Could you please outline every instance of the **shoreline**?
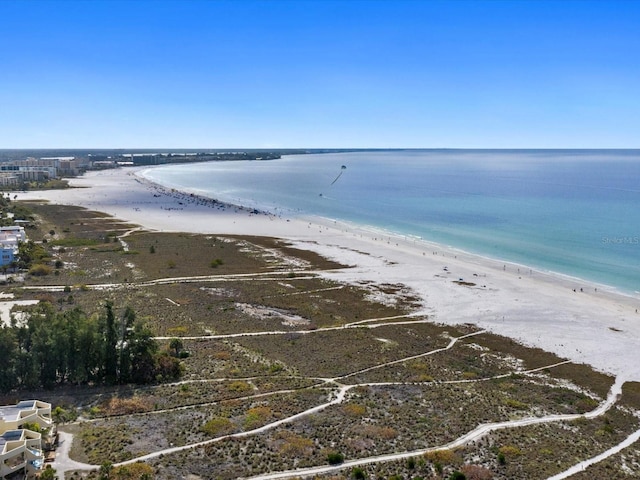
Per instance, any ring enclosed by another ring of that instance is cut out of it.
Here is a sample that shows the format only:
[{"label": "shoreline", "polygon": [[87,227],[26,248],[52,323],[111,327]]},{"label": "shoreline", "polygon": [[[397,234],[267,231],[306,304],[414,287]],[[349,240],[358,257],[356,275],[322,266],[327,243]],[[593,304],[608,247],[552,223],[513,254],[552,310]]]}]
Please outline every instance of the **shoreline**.
[{"label": "shoreline", "polygon": [[613,272],[600,272],[602,276],[588,268],[583,269],[579,266],[571,268],[571,264],[566,265],[570,271],[554,270],[558,265],[550,264],[543,259],[538,258],[538,263],[528,257],[516,254],[502,254],[498,251],[480,249],[464,242],[464,238],[460,238],[461,242],[455,242],[451,244],[444,240],[433,239],[429,240],[429,233],[424,238],[422,233],[404,232],[400,230],[389,230],[384,227],[360,223],[336,218],[326,217],[316,214],[307,214],[294,207],[284,207],[266,203],[261,203],[253,198],[239,198],[226,192],[215,192],[194,188],[184,188],[178,184],[173,184],[171,178],[161,175],[159,181],[152,172],[157,168],[153,166],[138,167],[138,176],[151,183],[164,186],[164,188],[178,191],[182,190],[190,194],[206,199],[215,198],[218,202],[233,206],[241,205],[249,209],[256,209],[278,217],[284,217],[301,219],[330,226],[337,222],[346,226],[350,229],[355,229],[373,233],[377,236],[390,237],[394,239],[414,239],[422,241],[427,248],[444,249],[479,257],[528,270],[534,270],[542,274],[557,276],[576,283],[576,285],[587,285],[594,288],[604,289],[640,300],[640,290],[637,285],[633,287],[634,283],[632,278],[626,278],[626,283],[619,282],[621,277]]},{"label": "shoreline", "polygon": [[358,224],[344,220],[316,215],[298,215],[292,210],[281,209],[281,212],[276,212],[256,206],[247,206],[235,203],[231,201],[214,199],[202,194],[196,189],[188,189],[182,190],[161,184],[145,176],[146,172],[155,168],[146,166],[136,168],[134,175],[154,188],[170,196],[174,192],[179,196],[188,196],[213,206],[250,211],[255,214],[262,214],[278,218],[293,218],[331,228],[343,227],[345,232],[350,231],[365,233],[373,237],[382,239],[386,236],[389,241],[393,239],[395,243],[402,243],[408,246],[422,246],[424,250],[438,250],[480,259],[497,265],[501,264],[519,270],[534,272],[538,275],[545,275],[553,279],[566,281],[569,285],[575,285],[578,289],[585,287],[631,298],[637,300],[640,306],[640,291],[625,291],[616,286],[582,278],[577,276],[533,266],[511,260],[498,258],[466,250],[462,248],[425,239],[420,236],[396,232],[369,225]]},{"label": "shoreline", "polygon": [[509,260],[501,259],[465,250],[451,245],[441,244],[418,237],[385,230],[370,226],[362,226],[344,221],[323,217],[305,217],[317,223],[330,227],[332,223],[345,226],[345,230],[366,232],[367,234],[374,235],[382,240],[386,237],[390,242],[392,238],[395,243],[402,243],[410,247],[418,249],[419,245],[424,250],[444,251],[454,255],[466,256],[471,261],[475,258],[481,261],[503,266],[522,271],[525,276],[529,272],[542,276],[547,276],[550,280],[563,281],[570,285],[574,285],[582,288],[586,287],[629,298],[636,301],[640,304],[640,292],[624,291],[614,286],[551,270],[544,269]]},{"label": "shoreline", "polygon": [[292,218],[206,199],[196,194],[159,186],[137,174],[148,167],[92,172],[71,181],[72,189],[18,193],[18,200],[45,199],[53,203],[76,205],[106,213],[151,230],[219,234],[268,236],[286,239],[295,247],[313,251],[353,267],[321,275],[349,283],[366,282],[404,284],[424,302],[421,311],[438,323],[453,324],[470,323],[529,345],[541,348],[578,363],[587,363],[598,370],[640,382],[640,373],[636,367],[640,345],[640,299],[609,287],[555,273],[481,256],[418,238],[384,232],[335,220],[318,217]]}]

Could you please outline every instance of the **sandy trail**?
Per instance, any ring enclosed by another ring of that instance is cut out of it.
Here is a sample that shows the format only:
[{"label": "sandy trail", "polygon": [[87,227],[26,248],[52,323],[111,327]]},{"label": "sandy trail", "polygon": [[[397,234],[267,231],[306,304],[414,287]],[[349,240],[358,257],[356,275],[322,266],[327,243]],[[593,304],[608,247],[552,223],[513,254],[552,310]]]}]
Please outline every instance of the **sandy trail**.
[{"label": "sandy trail", "polygon": [[[476,440],[496,430],[547,423],[576,420],[580,418],[592,418],[602,415],[613,406],[621,391],[622,381],[618,379],[612,387],[607,399],[595,409],[585,414],[551,415],[540,417],[525,418],[517,420],[479,425],[475,429],[447,444],[414,451],[374,456],[346,461],[339,465],[327,465],[260,475],[248,478],[254,480],[271,480],[289,478],[305,478],[365,465],[406,459],[423,455],[429,452],[448,449],[454,449]],[[633,433],[627,440],[635,438]]]},{"label": "sandy trail", "polygon": [[[456,448],[476,440],[496,430],[538,424],[598,417],[607,412],[621,396],[624,380],[618,377],[611,388],[606,400],[593,410],[584,414],[550,415],[480,425],[464,435],[449,443],[415,451],[381,455],[348,461],[338,465],[324,465],[302,469],[271,473],[250,478],[265,480],[283,478],[304,477],[336,471],[356,466],[398,460],[421,455],[433,451]],[[341,385],[337,380],[361,373],[360,371],[340,377],[323,379],[323,384],[306,388],[315,389],[326,389],[328,385],[333,384],[338,388],[333,388],[326,402],[290,416],[251,430],[227,435],[191,444],[159,450],[127,461],[114,464],[116,466],[131,464],[186,450],[197,448],[232,438],[242,438],[259,434],[319,412],[344,401],[349,390],[362,386],[385,385],[400,385],[396,382],[383,383],[367,382],[349,385]],[[56,465],[64,479],[64,472],[72,469],[92,470],[100,467],[96,465],[82,464],[69,459],[68,454],[73,435],[66,433],[64,437],[64,447],[60,452]],[[407,357],[399,360],[377,365],[363,371],[411,360],[417,357],[445,352],[454,347],[459,340],[483,333],[475,332],[452,339],[446,347],[435,349],[416,356]],[[197,405],[185,406],[148,413],[125,415],[134,416],[204,407],[220,402],[211,402]],[[239,399],[255,399],[285,393],[291,393],[296,390],[287,390],[268,392],[243,397]],[[524,374],[564,364],[565,362],[520,372]],[[479,382],[487,379],[476,379],[469,382]],[[614,455],[616,446],[610,450]],[[627,440],[634,438],[632,434]],[[594,461],[591,459],[584,462]]]}]

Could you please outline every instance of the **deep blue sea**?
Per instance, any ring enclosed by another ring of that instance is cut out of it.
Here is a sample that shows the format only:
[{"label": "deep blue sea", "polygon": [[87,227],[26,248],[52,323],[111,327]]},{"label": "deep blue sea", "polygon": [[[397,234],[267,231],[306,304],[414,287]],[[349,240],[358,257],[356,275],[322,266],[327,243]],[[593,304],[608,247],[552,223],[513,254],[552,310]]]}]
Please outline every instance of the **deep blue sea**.
[{"label": "deep blue sea", "polygon": [[451,246],[470,252],[564,274],[611,286],[628,293],[640,291],[640,150],[403,150],[285,156],[281,160],[218,162],[161,166],[145,172],[145,177],[172,188],[183,189],[220,200],[289,214],[314,215],[356,223]]}]

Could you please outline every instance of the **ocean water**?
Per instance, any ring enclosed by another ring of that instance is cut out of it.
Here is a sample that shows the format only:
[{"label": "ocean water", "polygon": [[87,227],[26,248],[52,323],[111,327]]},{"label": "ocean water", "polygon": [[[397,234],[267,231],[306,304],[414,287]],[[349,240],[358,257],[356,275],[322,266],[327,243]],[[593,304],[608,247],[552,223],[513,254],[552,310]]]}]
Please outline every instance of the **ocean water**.
[{"label": "ocean water", "polygon": [[281,160],[225,162],[164,166],[147,170],[144,176],[158,183],[225,201],[292,215],[315,215],[345,221],[452,246],[469,252],[576,277],[610,286],[626,293],[640,292],[640,150],[403,150],[285,156]]}]

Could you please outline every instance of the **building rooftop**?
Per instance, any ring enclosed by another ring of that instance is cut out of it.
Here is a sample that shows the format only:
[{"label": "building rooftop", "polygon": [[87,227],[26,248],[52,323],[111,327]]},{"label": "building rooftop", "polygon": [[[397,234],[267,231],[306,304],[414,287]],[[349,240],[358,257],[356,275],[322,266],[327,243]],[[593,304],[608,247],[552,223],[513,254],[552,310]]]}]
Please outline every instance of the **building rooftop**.
[{"label": "building rooftop", "polygon": [[32,411],[42,409],[50,408],[50,404],[36,400],[19,401],[16,405],[4,406],[0,406],[0,420],[9,421],[15,421],[21,418],[22,411]]},{"label": "building rooftop", "polygon": [[0,435],[0,453],[4,452],[5,446],[8,442],[16,441],[24,439],[24,430],[9,430]]}]

